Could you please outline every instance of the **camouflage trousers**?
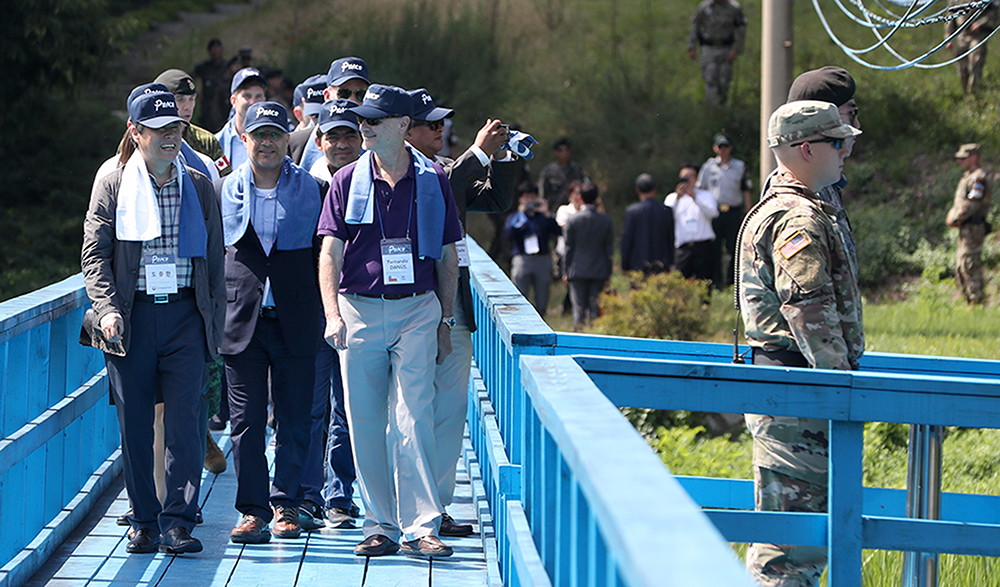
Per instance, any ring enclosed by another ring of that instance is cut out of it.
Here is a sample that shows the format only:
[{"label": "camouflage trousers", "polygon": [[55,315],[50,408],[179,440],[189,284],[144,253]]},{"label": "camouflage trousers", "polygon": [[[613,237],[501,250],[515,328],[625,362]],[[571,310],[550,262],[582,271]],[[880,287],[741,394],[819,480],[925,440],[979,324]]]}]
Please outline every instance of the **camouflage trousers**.
[{"label": "camouflage trousers", "polygon": [[208,409],[207,416],[210,418],[218,413],[222,396],[223,375],[224,371],[223,359],[220,354],[215,361],[208,364],[209,378],[209,383],[203,397],[208,404]]},{"label": "camouflage trousers", "polygon": [[976,87],[983,77],[983,70],[987,54],[987,44],[976,40],[962,40],[960,36],[955,43],[957,55],[963,54],[971,48],[975,47],[974,51],[956,63],[959,73],[962,90],[966,93],[971,93],[975,91]]},{"label": "camouflage trousers", "polygon": [[705,85],[705,101],[710,104],[719,105],[725,102],[732,77],[733,65],[728,59],[728,55],[732,47],[727,46],[711,46],[701,45],[700,50],[700,62],[702,75]]},{"label": "camouflage trousers", "polygon": [[984,294],[984,284],[983,271],[981,259],[983,244],[985,237],[985,224],[964,224],[960,230],[957,249],[957,256],[956,279],[967,302],[971,304],[978,304],[983,302]]},{"label": "camouflage trousers", "polygon": [[[827,563],[827,548],[823,547],[753,543],[747,548],[746,567],[757,583],[763,587],[816,587]],[[759,511],[827,512],[827,487],[797,479],[766,468],[754,467],[755,508]]]}]

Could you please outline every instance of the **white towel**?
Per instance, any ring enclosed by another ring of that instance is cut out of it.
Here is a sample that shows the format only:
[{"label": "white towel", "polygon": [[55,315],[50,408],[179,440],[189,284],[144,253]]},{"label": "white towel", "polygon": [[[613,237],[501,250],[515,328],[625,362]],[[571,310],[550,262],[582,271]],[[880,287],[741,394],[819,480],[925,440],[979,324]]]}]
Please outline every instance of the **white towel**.
[{"label": "white towel", "polygon": [[119,192],[116,211],[116,238],[122,241],[149,241],[161,236],[161,221],[158,203],[155,197],[145,162],[137,149],[124,166]]}]

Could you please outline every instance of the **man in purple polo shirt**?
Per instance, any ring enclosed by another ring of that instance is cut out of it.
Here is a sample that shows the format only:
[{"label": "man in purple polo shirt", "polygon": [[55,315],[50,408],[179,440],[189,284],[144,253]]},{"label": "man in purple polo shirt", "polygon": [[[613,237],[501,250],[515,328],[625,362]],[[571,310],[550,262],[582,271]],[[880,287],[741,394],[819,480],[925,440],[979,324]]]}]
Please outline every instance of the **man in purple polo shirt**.
[{"label": "man in purple polo shirt", "polygon": [[454,243],[463,237],[448,177],[440,167],[403,143],[412,123],[412,98],[399,87],[370,85],[362,105],[351,109],[358,115],[365,154],[334,174],[317,229],[324,242],[319,262],[321,289],[327,324],[324,339],[340,352],[349,425],[361,492],[365,506],[364,539],[354,550],[358,556],[381,556],[397,552],[401,535],[405,553],[435,557],[450,556],[453,550],[438,539],[441,519],[434,467],[434,369],[451,351],[450,329],[455,325],[453,306],[456,294],[458,267]]}]

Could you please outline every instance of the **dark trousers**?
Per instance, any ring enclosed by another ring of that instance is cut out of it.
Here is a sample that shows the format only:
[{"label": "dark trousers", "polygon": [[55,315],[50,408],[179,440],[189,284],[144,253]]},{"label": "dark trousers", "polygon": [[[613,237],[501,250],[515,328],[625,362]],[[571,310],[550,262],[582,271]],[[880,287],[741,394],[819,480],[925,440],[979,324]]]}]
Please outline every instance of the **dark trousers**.
[{"label": "dark trousers", "polygon": [[[235,468],[238,484],[235,508],[242,513],[255,515],[269,522],[273,518],[269,503],[277,506],[298,507],[302,501],[301,477],[310,441],[311,411],[315,376],[315,355],[290,356],[277,319],[259,318],[253,337],[245,350],[240,355],[224,355],[229,395],[231,435]],[[265,431],[268,414],[268,376],[270,372],[274,416],[276,421],[274,475],[269,494],[268,490],[269,468],[265,453]]]},{"label": "dark trousers", "polygon": [[[744,216],[744,207],[738,206],[721,213],[711,223],[716,236],[714,243],[715,276],[713,278],[713,285],[718,291],[734,282],[734,264],[738,233]],[[729,258],[726,264],[722,264],[724,246]]]},{"label": "dark trousers", "polygon": [[714,279],[714,270],[717,264],[715,248],[713,239],[701,241],[686,243],[675,250],[674,266],[686,278],[693,278],[703,280],[709,280]]},{"label": "dark trousers", "polygon": [[599,296],[605,284],[606,279],[590,279],[578,278],[568,280],[569,290],[573,306],[573,318],[574,328],[599,317]]},{"label": "dark trousers", "polygon": [[[203,389],[207,382],[207,351],[203,321],[193,297],[168,304],[156,304],[136,300],[127,329],[131,328],[130,349],[125,357],[106,355],[109,382],[115,401],[121,434],[125,482],[132,509],[131,522],[133,528],[149,528],[161,534],[176,526],[194,529],[204,455],[202,445],[204,435],[200,427]],[[153,476],[153,420],[158,388],[162,394],[164,409],[166,496],[162,506],[157,498]]]},{"label": "dark trousers", "polygon": [[[316,377],[313,401],[310,447],[302,477],[304,498],[326,507],[350,508],[352,504],[354,481],[356,477],[345,407],[339,359],[337,352],[324,342],[316,356]],[[327,427],[327,414],[330,422]]]}]

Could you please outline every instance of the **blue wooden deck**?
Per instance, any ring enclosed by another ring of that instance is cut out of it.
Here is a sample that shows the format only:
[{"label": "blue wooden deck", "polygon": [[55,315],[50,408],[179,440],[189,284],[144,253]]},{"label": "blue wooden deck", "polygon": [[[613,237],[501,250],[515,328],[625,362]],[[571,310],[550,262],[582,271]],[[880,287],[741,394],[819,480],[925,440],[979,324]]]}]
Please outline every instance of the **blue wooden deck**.
[{"label": "blue wooden deck", "polygon": [[[361,529],[323,529],[306,534],[295,540],[278,540],[262,545],[239,545],[228,542],[229,532],[240,516],[233,506],[236,487],[228,434],[214,433],[227,456],[230,466],[220,475],[204,473],[201,494],[204,523],[193,532],[204,544],[206,550],[196,555],[130,555],[126,553],[126,528],[116,525],[116,518],[128,509],[127,497],[120,475],[100,498],[89,516],[56,551],[45,565],[24,585],[30,587],[202,586],[207,587],[240,586],[361,585],[366,559],[353,555],[353,548],[363,538]],[[370,560],[366,584],[371,586],[395,585],[416,587],[431,584],[441,587],[474,587],[490,585],[490,576],[496,576],[496,560],[487,561],[481,533],[470,537],[445,539],[456,550],[452,558],[433,560],[433,569],[426,560],[399,555]],[[455,502],[449,509],[458,521],[476,520],[475,494],[482,495],[481,480],[469,475],[464,462],[460,462]],[[486,525],[486,538],[492,540],[492,528]]]}]

